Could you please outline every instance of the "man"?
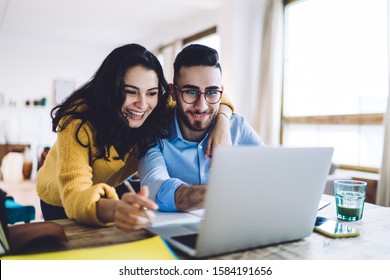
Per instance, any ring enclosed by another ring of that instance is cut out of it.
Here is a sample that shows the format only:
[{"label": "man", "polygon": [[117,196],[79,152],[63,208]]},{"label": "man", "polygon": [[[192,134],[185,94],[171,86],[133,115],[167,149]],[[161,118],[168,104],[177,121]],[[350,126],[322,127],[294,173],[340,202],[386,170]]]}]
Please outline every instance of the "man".
[{"label": "man", "polygon": [[210,158],[205,156],[208,134],[218,116],[229,118],[231,123],[231,137],[233,145],[265,145],[259,137],[242,116],[235,114],[231,116],[222,112],[218,112],[223,91],[222,80],[222,73],[218,54],[214,49],[201,45],[190,45],[185,48],[177,55],[174,65],[174,84],[170,84],[170,94],[177,104],[176,109],[172,112],[171,131],[170,138],[160,139],[158,144],[149,150],[139,165],[139,173],[142,185],[148,185],[151,199],[156,201],[161,211],[186,211],[202,208],[207,187],[209,172]]}]

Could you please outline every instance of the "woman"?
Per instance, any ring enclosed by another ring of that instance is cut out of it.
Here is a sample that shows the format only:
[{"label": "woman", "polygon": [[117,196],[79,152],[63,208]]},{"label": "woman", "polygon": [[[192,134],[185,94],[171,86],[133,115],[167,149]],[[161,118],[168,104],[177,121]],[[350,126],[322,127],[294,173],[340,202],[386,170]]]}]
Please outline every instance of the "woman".
[{"label": "woman", "polygon": [[[142,188],[138,195],[127,193],[119,199],[114,187],[118,185],[136,172],[139,159],[146,153],[147,149],[155,145],[157,138],[168,137],[168,104],[167,83],[164,77],[162,68],[157,58],[143,47],[134,43],[119,47],[109,54],[90,81],[77,90],[61,104],[53,108],[52,113],[53,121],[52,128],[54,132],[58,132],[57,140],[50,150],[44,163],[37,175],[37,191],[41,201],[41,207],[45,220],[67,218],[71,218],[83,223],[102,226],[114,224],[119,228],[126,230],[140,229],[150,222],[145,216],[144,207],[153,210],[157,209],[157,205],[149,199],[147,186]],[[218,131],[215,138],[222,143],[226,138],[226,121],[220,118]]]}]

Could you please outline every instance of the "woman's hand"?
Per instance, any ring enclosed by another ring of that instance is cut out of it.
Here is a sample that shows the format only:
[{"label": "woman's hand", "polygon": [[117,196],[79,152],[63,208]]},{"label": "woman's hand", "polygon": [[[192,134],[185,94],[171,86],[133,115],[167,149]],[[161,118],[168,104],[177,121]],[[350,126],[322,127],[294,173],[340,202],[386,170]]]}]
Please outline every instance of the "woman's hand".
[{"label": "woman's hand", "polygon": [[[230,121],[231,109],[228,107],[222,104],[220,110],[217,114],[216,118],[216,123],[209,135],[205,155],[205,157],[212,157],[212,153],[218,146],[225,147],[232,145],[230,129]],[[227,107],[227,112],[221,110]]]},{"label": "woman's hand", "polygon": [[150,225],[151,221],[154,217],[154,213],[150,210],[158,210],[158,205],[154,202],[152,200],[148,199],[149,191],[147,186],[143,186],[138,194],[126,193],[122,196],[121,200],[117,203],[115,211],[115,217],[114,221],[116,226],[117,227],[123,230],[131,231],[140,229]]}]

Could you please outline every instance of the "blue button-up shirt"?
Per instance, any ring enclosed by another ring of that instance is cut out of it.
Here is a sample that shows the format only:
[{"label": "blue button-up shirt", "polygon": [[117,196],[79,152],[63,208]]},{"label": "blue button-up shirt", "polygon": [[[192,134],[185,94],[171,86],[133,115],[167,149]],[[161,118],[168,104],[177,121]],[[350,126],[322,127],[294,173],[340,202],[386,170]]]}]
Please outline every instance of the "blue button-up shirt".
[{"label": "blue button-up shirt", "polygon": [[[180,129],[176,114],[176,112],[171,124],[171,134],[170,138],[164,139],[160,139],[155,147],[149,149],[145,156],[140,161],[138,170],[141,182],[141,185],[147,185],[150,190],[150,197],[155,200],[158,205],[160,211],[177,211],[174,198],[176,189],[182,184],[191,185],[207,184],[209,176],[209,167],[211,159],[204,156],[207,146],[208,132],[202,141],[198,142],[187,141],[183,136]],[[234,114],[231,118],[231,136],[233,146],[242,145],[253,145],[264,146],[263,142],[246,120],[240,115]]]}]

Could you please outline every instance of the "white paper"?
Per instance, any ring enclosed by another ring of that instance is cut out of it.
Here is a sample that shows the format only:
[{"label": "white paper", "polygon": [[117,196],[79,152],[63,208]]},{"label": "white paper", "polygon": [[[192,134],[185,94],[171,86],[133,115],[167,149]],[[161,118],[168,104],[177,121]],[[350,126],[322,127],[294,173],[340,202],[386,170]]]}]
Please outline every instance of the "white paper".
[{"label": "white paper", "polygon": [[204,213],[203,209],[199,210],[198,210],[190,212],[162,212],[156,211],[154,212],[156,216],[154,220],[152,222],[152,227],[163,226],[173,224],[182,224],[199,222],[202,218]]}]

